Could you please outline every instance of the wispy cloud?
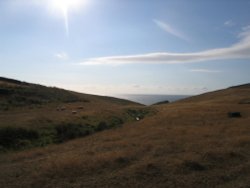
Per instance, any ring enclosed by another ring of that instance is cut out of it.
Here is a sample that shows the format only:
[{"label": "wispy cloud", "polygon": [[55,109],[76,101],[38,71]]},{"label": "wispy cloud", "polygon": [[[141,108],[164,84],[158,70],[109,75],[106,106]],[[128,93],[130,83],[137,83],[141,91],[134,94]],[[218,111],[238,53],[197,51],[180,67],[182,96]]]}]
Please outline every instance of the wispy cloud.
[{"label": "wispy cloud", "polygon": [[61,53],[56,53],[54,56],[59,59],[62,60],[67,61],[65,60],[69,60],[69,55],[65,52],[59,52]]},{"label": "wispy cloud", "polygon": [[165,22],[155,19],[153,20],[156,25],[168,33],[183,40],[188,41],[189,41],[188,37],[186,37],[183,33],[179,31],[175,28],[169,24]]},{"label": "wispy cloud", "polygon": [[235,26],[236,25],[235,22],[232,21],[232,20],[228,20],[224,22],[224,26],[231,27]]},{"label": "wispy cloud", "polygon": [[211,49],[209,50],[195,52],[189,53],[175,53],[165,52],[151,53],[135,55],[121,56],[114,56],[94,58],[88,59],[80,64],[87,65],[118,65],[122,64],[143,63],[148,63],[153,64],[157,63],[170,64],[191,63],[198,62],[213,60],[230,59],[250,59],[250,26],[248,26],[243,28],[241,33],[238,36],[239,40],[240,41],[228,47]]},{"label": "wispy cloud", "polygon": [[188,71],[192,72],[205,73],[220,73],[223,71],[217,70],[203,69],[191,69]]}]

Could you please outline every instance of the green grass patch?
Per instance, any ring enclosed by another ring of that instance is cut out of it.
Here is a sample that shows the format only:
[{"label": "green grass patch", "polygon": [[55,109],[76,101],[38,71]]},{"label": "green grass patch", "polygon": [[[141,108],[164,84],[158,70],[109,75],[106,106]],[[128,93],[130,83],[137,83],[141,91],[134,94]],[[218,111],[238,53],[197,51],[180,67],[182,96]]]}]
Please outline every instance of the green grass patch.
[{"label": "green grass patch", "polygon": [[132,108],[134,109],[128,108],[130,109],[126,109],[125,112],[127,119],[134,120],[139,119],[139,120],[143,119],[147,116],[150,116],[156,114],[156,111],[151,108]]},{"label": "green grass patch", "polygon": [[12,150],[21,150],[30,148],[35,147],[42,147],[51,144],[63,143],[72,139],[83,137],[87,136],[91,134],[113,128],[119,127],[123,124],[123,120],[118,117],[113,116],[105,119],[104,121],[98,118],[93,117],[89,117],[86,119],[90,119],[93,124],[85,122],[78,122],[74,123],[70,122],[66,123],[60,123],[56,124],[48,123],[47,126],[41,126],[34,129],[26,128],[4,127],[0,129],[0,151],[2,152]]}]

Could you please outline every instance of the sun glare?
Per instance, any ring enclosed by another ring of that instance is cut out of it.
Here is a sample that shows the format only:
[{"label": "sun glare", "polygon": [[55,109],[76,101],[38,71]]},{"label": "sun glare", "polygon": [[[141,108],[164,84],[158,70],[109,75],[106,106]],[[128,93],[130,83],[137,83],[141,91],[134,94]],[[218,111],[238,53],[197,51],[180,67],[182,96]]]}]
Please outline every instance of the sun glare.
[{"label": "sun glare", "polygon": [[73,9],[77,8],[83,4],[85,2],[82,0],[54,0],[52,1],[52,5],[54,8],[61,9],[63,11],[73,8],[75,8]]},{"label": "sun glare", "polygon": [[53,0],[49,2],[52,4],[50,4],[52,8],[58,11],[63,16],[65,27],[66,33],[68,37],[69,34],[69,20],[68,15],[70,10],[75,10],[81,8],[86,2],[86,0]]}]

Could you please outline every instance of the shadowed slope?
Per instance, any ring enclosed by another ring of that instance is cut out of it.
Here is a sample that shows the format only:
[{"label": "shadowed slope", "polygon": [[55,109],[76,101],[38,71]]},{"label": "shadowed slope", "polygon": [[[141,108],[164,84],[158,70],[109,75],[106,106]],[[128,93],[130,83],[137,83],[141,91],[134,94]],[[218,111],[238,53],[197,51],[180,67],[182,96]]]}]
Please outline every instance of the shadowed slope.
[{"label": "shadowed slope", "polygon": [[126,100],[110,97],[97,96],[93,95],[83,94],[54,87],[47,87],[40,85],[36,84],[32,84],[11,79],[7,78],[0,77],[0,100],[1,108],[6,107],[16,107],[32,105],[39,105],[58,102],[64,103],[81,102],[90,102],[94,101],[99,100],[99,102],[104,101],[104,102],[115,103],[121,105],[127,105],[136,104],[136,103]]}]

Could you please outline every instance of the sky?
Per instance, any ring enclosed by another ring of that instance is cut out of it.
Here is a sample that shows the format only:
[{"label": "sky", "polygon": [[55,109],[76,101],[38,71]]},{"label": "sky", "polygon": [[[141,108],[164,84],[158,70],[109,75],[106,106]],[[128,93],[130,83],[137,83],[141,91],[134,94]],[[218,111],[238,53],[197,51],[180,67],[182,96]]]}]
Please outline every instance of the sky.
[{"label": "sky", "polygon": [[131,0],[0,0],[0,76],[11,78],[33,83],[59,87],[85,93],[104,95],[131,94],[168,94],[193,95],[250,82],[250,0]]}]

